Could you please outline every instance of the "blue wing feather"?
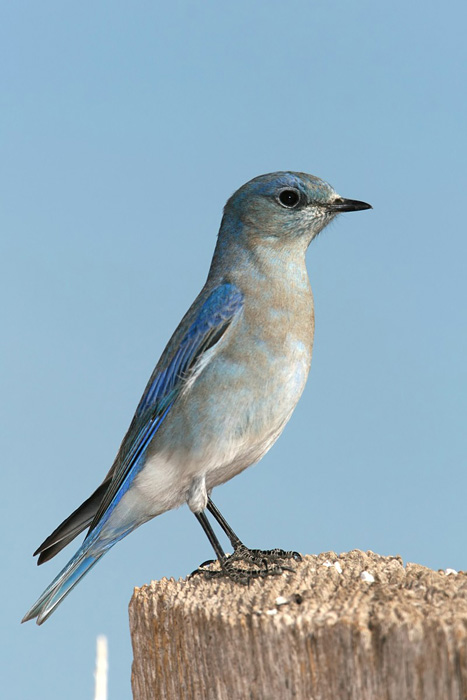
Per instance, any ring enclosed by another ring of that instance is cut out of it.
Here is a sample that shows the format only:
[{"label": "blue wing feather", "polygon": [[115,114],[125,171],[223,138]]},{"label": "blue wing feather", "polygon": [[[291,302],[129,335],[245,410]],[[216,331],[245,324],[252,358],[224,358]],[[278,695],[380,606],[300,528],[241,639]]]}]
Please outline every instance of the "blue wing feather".
[{"label": "blue wing feather", "polygon": [[136,415],[141,415],[151,406],[157,406],[161,400],[176,388],[180,388],[179,384],[191,367],[196,359],[206,350],[212,337],[223,332],[243,305],[243,295],[234,285],[224,284],[213,291],[202,306],[197,317],[191,325],[181,341],[175,354],[164,370],[157,371],[150,381],[137,408]]},{"label": "blue wing feather", "polygon": [[149,382],[138,405],[135,416],[125,437],[112,470],[112,479],[91,525],[88,538],[98,525],[102,524],[129,486],[137,472],[149,444],[174,403],[203,353],[218,342],[243,307],[243,295],[239,289],[231,284],[223,284],[212,291],[202,305],[188,329],[173,349],[173,341],[180,332],[180,326],[169,344]]}]

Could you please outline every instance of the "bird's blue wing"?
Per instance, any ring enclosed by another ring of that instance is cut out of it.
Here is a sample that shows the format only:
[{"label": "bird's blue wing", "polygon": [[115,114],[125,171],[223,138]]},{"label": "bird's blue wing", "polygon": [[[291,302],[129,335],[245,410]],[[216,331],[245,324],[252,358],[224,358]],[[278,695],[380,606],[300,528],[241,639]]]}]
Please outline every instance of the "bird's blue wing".
[{"label": "bird's blue wing", "polygon": [[[223,284],[212,291],[201,306],[186,332],[181,332],[179,327],[164,353],[143,394],[130,427],[123,441],[113,468],[111,481],[90,526],[89,535],[103,519],[104,514],[115,506],[134,478],[143,459],[148,445],[196,368],[204,353],[218,343],[233,321],[243,308],[243,296],[240,290],[232,284]],[[181,338],[177,343],[177,335]]]}]

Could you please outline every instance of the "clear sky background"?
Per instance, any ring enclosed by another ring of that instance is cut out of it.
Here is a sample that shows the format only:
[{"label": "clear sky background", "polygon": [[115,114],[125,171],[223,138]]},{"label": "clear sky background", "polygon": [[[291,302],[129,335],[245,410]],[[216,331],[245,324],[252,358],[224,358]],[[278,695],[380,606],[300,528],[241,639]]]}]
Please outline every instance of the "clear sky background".
[{"label": "clear sky background", "polygon": [[467,291],[466,176],[465,2],[376,2],[372,0],[192,2],[44,2],[3,3],[0,13],[0,227],[0,277],[2,308],[1,416],[2,444],[2,690],[7,698],[83,700],[92,697],[95,638],[102,632],[109,637],[111,700],[130,698],[131,651],[126,608],[134,587],[164,576],[183,577],[211,555],[210,544],[187,507],[155,519],[115,547],[83,581],[43,627],[18,624],[21,617],[76,549],[74,544],[52,562],[37,569],[30,554],[47,534],[93,491],[108,470],[151,371],[172,331],[205,280],[225,199],[238,187],[257,174],[283,169],[304,170],[328,180],[342,196],[369,201],[375,210],[341,216],[312,245],[307,256],[316,305],[316,338],[311,373],[305,393],[281,439],[261,463],[214,492],[216,502],[242,538],[251,546],[293,548],[307,553],[369,549],[435,568],[467,569],[466,533]]}]

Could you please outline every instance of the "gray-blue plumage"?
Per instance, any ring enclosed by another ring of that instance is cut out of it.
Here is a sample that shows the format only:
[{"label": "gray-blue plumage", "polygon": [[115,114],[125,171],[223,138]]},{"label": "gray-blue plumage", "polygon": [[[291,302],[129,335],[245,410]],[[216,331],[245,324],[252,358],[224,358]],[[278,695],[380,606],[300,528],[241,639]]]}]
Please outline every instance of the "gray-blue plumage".
[{"label": "gray-blue plumage", "polygon": [[[23,621],[35,618],[40,625],[77,583],[111,546],[145,521],[186,502],[206,529],[204,511],[207,505],[222,526],[227,525],[208,498],[211,490],[259,460],[277,439],[291,415],[306,383],[311,360],[314,328],[313,300],[305,264],[305,254],[311,240],[340,212],[370,208],[366,203],[342,199],[326,182],[304,173],[278,172],[256,178],[239,189],[227,202],[207,282],[173,335],[149,381],[111,470],[93,495],[56,529],[37,550],[40,564],[53,556],[86,527],[90,528],[81,548],[28,612]],[[219,544],[215,553],[223,554]]]}]

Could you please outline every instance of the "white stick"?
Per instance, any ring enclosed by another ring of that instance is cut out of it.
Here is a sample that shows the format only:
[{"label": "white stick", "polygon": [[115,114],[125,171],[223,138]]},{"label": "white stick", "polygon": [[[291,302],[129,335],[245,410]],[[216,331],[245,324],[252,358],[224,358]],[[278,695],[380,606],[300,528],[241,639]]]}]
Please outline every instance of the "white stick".
[{"label": "white stick", "polygon": [[108,651],[107,638],[104,634],[97,637],[96,652],[96,664],[94,676],[95,680],[95,689],[94,700],[107,700],[107,688],[108,666]]}]

